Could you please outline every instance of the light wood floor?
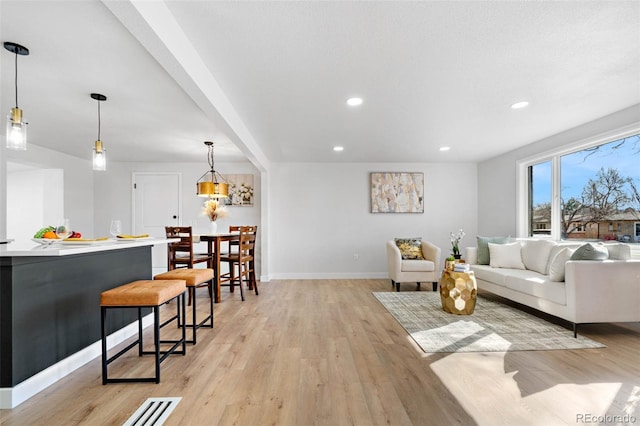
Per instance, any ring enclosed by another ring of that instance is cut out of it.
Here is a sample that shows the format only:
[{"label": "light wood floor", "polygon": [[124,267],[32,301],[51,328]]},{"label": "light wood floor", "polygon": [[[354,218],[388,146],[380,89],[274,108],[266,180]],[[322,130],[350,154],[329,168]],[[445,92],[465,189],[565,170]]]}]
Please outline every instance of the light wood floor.
[{"label": "light wood floor", "polygon": [[[161,384],[102,384],[99,358],[93,361],[12,410],[0,411],[1,425],[120,425],[149,397],[183,397],[165,424],[170,425],[490,425],[580,425],[579,415],[632,414],[640,425],[640,324],[586,325],[581,333],[607,345],[606,349],[496,353],[422,354],[402,328],[374,298],[371,291],[392,291],[389,280],[286,280],[261,284],[259,296],[248,292],[245,303],[223,288],[223,302],[215,306],[215,328],[199,330],[197,346],[188,346],[186,356],[172,356],[163,363]],[[114,375],[121,371],[136,373],[139,366],[153,372],[146,358],[143,364],[135,353],[113,368]],[[204,306],[206,290],[200,290],[199,303]],[[413,291],[415,286],[405,285],[402,291]]]}]

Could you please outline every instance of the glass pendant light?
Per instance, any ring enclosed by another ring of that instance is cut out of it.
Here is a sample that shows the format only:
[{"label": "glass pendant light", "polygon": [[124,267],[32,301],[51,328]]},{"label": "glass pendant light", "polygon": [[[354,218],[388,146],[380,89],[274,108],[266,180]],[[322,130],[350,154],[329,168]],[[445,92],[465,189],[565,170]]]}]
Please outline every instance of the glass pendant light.
[{"label": "glass pendant light", "polygon": [[213,142],[209,141],[205,141],[204,143],[208,148],[208,163],[210,167],[210,170],[204,173],[197,181],[197,194],[199,197],[220,198],[228,197],[228,184],[225,180],[219,173],[215,171],[214,166]]},{"label": "glass pendant light", "polygon": [[100,138],[101,123],[100,104],[101,101],[106,101],[107,97],[101,94],[95,93],[91,93],[91,98],[98,101],[98,136],[94,146],[93,153],[93,170],[98,171],[106,171],[106,151]]},{"label": "glass pendant light", "polygon": [[18,75],[17,62],[18,55],[29,56],[29,50],[25,47],[13,42],[5,42],[4,45],[5,49],[15,54],[15,107],[11,109],[7,117],[6,134],[6,148],[14,150],[21,150],[23,151],[27,149],[27,122],[24,121],[22,111],[18,106]]}]

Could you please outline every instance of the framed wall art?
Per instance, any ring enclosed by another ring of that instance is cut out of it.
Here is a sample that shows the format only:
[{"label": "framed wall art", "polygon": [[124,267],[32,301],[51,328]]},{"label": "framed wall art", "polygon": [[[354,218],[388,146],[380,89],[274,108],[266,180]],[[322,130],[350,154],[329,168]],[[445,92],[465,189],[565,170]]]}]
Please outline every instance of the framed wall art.
[{"label": "framed wall art", "polygon": [[396,172],[372,172],[370,175],[371,209],[371,213],[424,213],[424,174],[418,172],[414,173]]},{"label": "framed wall art", "polygon": [[253,174],[225,174],[224,177],[229,185],[229,192],[228,196],[225,200],[225,205],[230,206],[253,206],[254,189]]}]

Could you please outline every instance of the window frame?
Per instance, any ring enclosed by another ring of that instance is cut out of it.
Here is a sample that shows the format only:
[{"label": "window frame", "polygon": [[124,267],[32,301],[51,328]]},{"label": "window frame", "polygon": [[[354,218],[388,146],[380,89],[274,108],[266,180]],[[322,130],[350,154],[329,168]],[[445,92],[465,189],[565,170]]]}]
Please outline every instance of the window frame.
[{"label": "window frame", "polygon": [[559,148],[545,151],[516,161],[516,217],[516,235],[521,238],[530,238],[529,231],[529,167],[539,163],[550,161],[551,165],[551,231],[549,235],[536,235],[536,238],[543,238],[557,241],[561,240],[560,205],[561,183],[561,172],[560,168],[562,156],[580,151],[591,147],[605,144],[631,136],[640,134],[640,123],[630,125],[564,145]]}]

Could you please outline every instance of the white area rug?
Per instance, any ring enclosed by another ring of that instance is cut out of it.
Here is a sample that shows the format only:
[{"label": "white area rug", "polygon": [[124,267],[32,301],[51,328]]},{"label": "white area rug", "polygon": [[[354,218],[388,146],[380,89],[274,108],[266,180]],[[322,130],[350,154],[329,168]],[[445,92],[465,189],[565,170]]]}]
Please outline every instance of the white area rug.
[{"label": "white area rug", "polygon": [[580,335],[574,339],[572,331],[519,310],[478,296],[474,314],[462,316],[447,313],[443,310],[438,292],[374,292],[373,294],[380,302],[395,318],[426,353],[445,352],[492,352],[601,348],[606,346]]}]

